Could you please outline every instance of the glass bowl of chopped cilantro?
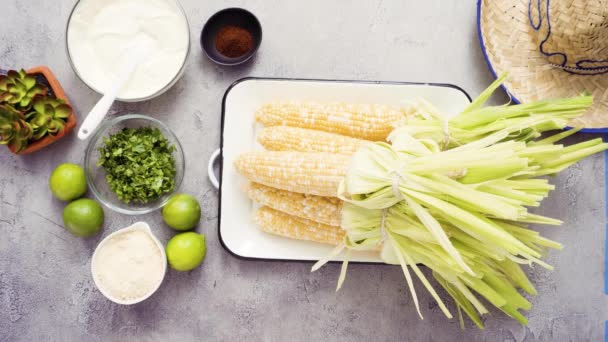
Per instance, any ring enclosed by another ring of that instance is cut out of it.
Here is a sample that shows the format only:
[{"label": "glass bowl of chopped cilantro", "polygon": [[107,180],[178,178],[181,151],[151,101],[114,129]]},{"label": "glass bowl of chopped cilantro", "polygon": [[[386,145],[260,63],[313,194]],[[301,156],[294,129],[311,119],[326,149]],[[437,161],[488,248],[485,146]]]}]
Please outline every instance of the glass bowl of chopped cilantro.
[{"label": "glass bowl of chopped cilantro", "polygon": [[182,148],[174,133],[163,123],[153,118],[137,114],[129,114],[105,122],[91,138],[85,153],[85,172],[89,186],[98,200],[111,209],[126,214],[134,215],[148,213],[162,207],[179,188],[184,176],[185,161]]}]

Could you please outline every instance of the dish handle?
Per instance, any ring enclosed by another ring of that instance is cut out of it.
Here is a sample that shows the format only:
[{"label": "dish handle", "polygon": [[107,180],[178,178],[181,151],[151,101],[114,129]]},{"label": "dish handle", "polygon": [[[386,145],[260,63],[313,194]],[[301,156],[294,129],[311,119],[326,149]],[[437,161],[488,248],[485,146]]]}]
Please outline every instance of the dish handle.
[{"label": "dish handle", "polygon": [[214,166],[216,162],[221,156],[221,149],[217,148],[219,149],[215,150],[209,160],[208,165],[208,177],[213,186],[216,190],[219,190],[219,183],[218,178],[215,173],[214,170]]}]

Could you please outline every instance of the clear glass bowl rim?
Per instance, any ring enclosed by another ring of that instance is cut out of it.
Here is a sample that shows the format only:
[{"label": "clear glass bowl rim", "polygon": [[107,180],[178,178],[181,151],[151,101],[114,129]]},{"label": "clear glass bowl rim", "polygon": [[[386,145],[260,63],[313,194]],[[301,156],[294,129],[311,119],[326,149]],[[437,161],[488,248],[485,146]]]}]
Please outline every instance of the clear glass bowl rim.
[{"label": "clear glass bowl rim", "polygon": [[152,206],[138,210],[127,209],[113,204],[105,200],[96,187],[91,175],[91,171],[88,166],[90,160],[97,151],[95,148],[96,143],[107,130],[122,122],[134,119],[148,121],[163,128],[171,137],[170,137],[175,143],[176,147],[176,151],[181,157],[181,161],[180,165],[176,165],[176,170],[182,170],[181,173],[177,172],[175,180],[175,186],[171,193],[178,193],[185,175],[185,156],[180,141],[171,129],[160,120],[141,114],[126,114],[104,122],[101,125],[90,138],[85,152],[84,165],[86,180],[89,188],[94,195],[96,199],[100,201],[103,205],[117,212],[129,215],[137,215],[149,213],[162,208],[169,200],[171,196],[167,196],[161,201],[159,201]]}]

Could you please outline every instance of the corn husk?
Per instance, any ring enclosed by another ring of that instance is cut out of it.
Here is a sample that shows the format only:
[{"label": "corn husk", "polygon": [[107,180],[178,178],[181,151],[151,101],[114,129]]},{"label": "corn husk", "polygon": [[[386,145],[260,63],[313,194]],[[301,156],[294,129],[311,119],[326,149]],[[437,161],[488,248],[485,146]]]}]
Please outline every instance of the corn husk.
[{"label": "corn husk", "polygon": [[[543,176],[556,174],[587,156],[608,149],[608,145],[597,139],[566,146],[557,143],[577,130],[572,130],[536,140],[543,131],[564,127],[572,118],[582,114],[591,102],[587,96],[515,106],[481,107],[499,83],[495,83],[455,119],[450,120],[449,137],[446,141],[441,115],[435,112],[416,122],[417,126],[397,128],[389,138],[390,144],[380,142],[363,146],[354,155],[339,190],[339,196],[346,202],[342,211],[342,226],[346,231],[345,241],[326,258],[314,265],[314,271],[343,250],[375,250],[381,247],[381,256],[385,262],[401,266],[417,310],[421,315],[410,269],[435,299],[446,316],[452,318],[452,314],[418,266],[423,265],[431,269],[435,279],[454,299],[458,313],[464,312],[479,328],[484,327],[479,316],[488,312],[485,302],[489,303],[523,324],[528,323],[521,311],[530,309],[531,304],[518,290],[535,295],[535,289],[522,270],[522,266],[536,264],[552,270],[542,259],[548,249],[562,249],[561,243],[545,238],[527,226],[532,223],[537,224],[560,225],[560,220],[531,213],[529,207],[538,207],[554,188]],[[348,262],[343,263],[338,283],[339,289],[345,278]]]}]

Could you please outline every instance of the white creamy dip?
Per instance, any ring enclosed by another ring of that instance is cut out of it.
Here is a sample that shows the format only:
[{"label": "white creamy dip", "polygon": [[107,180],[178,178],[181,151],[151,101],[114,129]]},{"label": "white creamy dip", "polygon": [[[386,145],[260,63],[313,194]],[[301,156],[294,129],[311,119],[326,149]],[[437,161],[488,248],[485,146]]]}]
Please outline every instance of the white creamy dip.
[{"label": "white creamy dip", "polygon": [[122,303],[135,302],[146,297],[154,292],[159,286],[164,277],[166,269],[166,257],[145,223],[141,222],[117,232],[109,236],[101,242],[94,254],[91,267],[95,283],[102,293],[110,299]]},{"label": "white creamy dip", "polygon": [[128,100],[145,98],[156,94],[175,79],[182,67],[189,51],[189,30],[187,21],[181,9],[175,0],[80,0],[71,17],[67,31],[67,39],[68,49],[74,68],[85,83],[98,92],[102,93],[112,85],[120,72],[120,68],[125,66],[129,50],[144,38],[153,41],[150,50],[129,81],[119,93],[118,98]]}]

